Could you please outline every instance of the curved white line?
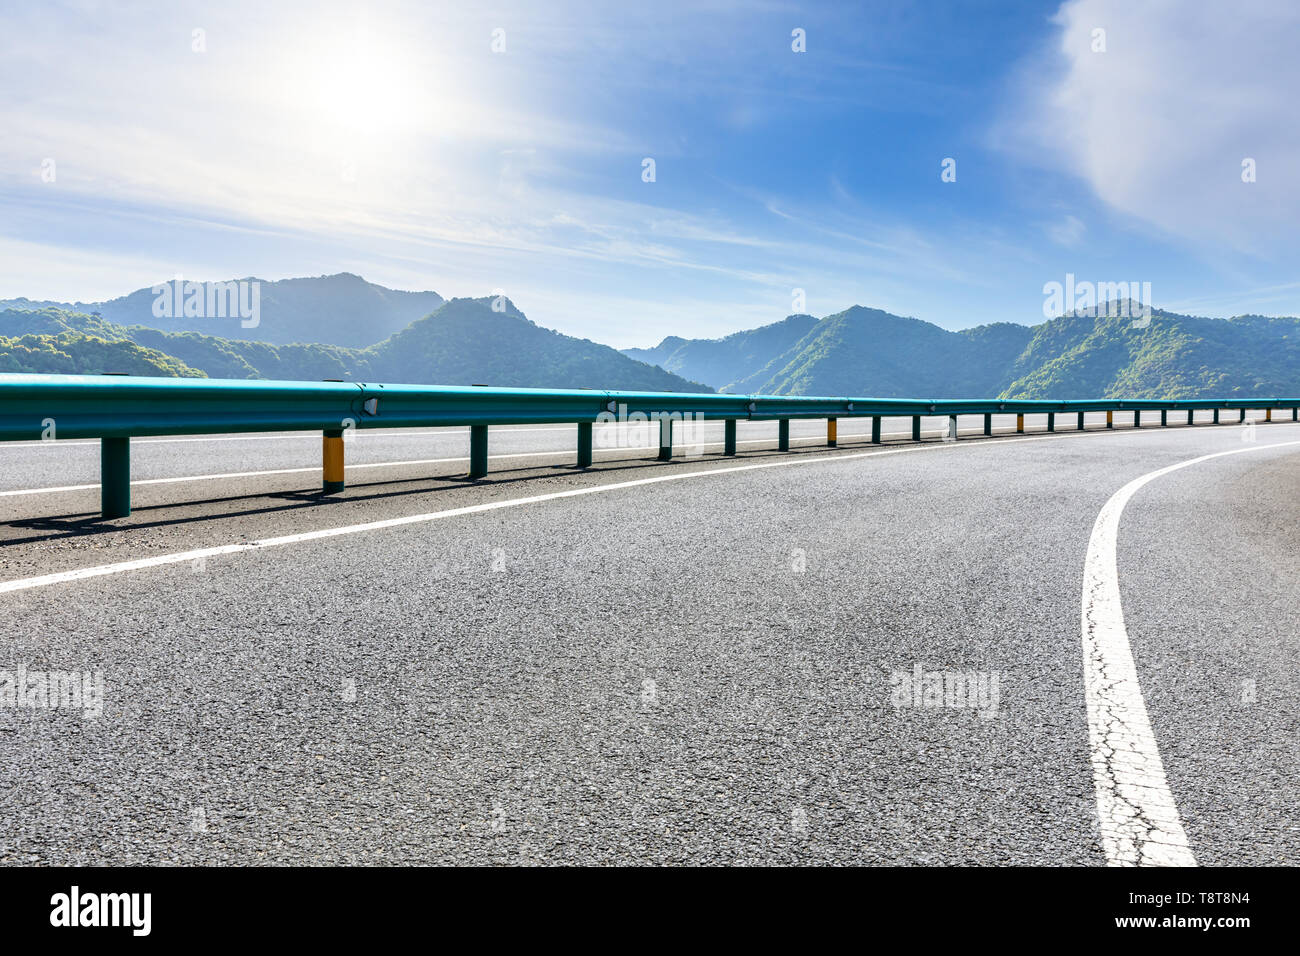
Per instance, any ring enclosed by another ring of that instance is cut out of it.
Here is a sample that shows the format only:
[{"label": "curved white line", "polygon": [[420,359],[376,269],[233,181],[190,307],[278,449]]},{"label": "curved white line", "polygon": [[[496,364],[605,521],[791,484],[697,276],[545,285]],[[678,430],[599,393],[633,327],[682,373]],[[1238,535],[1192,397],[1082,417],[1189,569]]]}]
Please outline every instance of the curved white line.
[{"label": "curved white line", "polygon": [[1088,545],[1083,578],[1081,624],[1090,747],[1099,820],[1104,849],[1110,865],[1149,865],[1192,866],[1196,864],[1166,778],[1141,691],[1122,612],[1117,563],[1117,542],[1120,518],[1126,504],[1140,488],[1166,474],[1219,457],[1300,444],[1300,441],[1256,445],[1201,456],[1148,473],[1126,484],[1109,499],[1097,517]]}]

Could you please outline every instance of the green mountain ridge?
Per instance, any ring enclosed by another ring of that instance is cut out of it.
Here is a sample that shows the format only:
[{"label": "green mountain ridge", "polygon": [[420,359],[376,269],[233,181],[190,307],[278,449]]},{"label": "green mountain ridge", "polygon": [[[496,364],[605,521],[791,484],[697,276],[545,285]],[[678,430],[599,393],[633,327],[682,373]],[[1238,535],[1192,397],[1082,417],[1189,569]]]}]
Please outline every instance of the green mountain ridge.
[{"label": "green mountain ridge", "polygon": [[[879,310],[857,306],[816,321],[801,338],[762,361],[760,356],[744,356],[754,367],[742,378],[724,381],[700,376],[724,392],[790,395],[855,395],[875,397],[988,397],[1062,399],[1118,397],[1143,398],[1231,397],[1300,394],[1300,318],[1243,316],[1226,319],[1200,318],[1152,309],[1149,323],[1125,317],[1108,317],[1105,307],[1092,314],[1072,314],[1031,326],[1002,322],[955,331]],[[728,364],[718,354],[745,332],[719,340],[666,340],[653,351],[673,357],[680,374],[699,374]],[[732,365],[743,365],[741,356],[731,356]]]},{"label": "green mountain ridge", "polygon": [[1199,398],[1280,397],[1300,393],[1300,319],[1249,315],[1217,320],[1152,310],[1149,323],[1104,315],[1072,314],[1031,326],[1002,322],[951,332],[924,321],[859,306],[822,318],[797,314],[773,324],[708,341],[669,337],[653,349],[619,351],[535,325],[507,299],[453,299],[378,342],[362,348],[316,343],[275,344],[115,323],[103,317],[53,308],[0,310],[0,373],[21,371],[311,380],[330,379],[526,387],[579,387],[674,391],[723,391],[786,395],[854,395],[867,397],[1140,398]]}]

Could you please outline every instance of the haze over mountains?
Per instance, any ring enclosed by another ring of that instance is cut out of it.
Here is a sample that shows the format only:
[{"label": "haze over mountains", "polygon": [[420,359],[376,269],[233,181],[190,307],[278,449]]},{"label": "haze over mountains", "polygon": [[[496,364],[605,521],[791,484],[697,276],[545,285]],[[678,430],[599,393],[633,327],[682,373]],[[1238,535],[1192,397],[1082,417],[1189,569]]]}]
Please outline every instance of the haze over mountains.
[{"label": "haze over mountains", "polygon": [[666,338],[655,347],[619,350],[537,326],[506,299],[443,299],[434,292],[399,292],[342,274],[262,283],[259,324],[246,329],[237,318],[157,317],[147,288],[102,304],[76,304],[0,301],[0,371],[78,372],[315,380],[326,378],[461,385],[600,388],[890,397],[1159,398],[1277,396],[1300,394],[1300,319],[1254,316],[1212,320],[1153,310],[1148,323],[1126,318],[1072,314],[1031,326],[1006,321],[952,332],[927,322],[859,306],[820,319],[803,314],[717,339]]},{"label": "haze over mountains", "polygon": [[[545,329],[528,320],[508,299],[453,299],[373,345],[357,348],[324,343],[275,344],[245,341],[193,332],[170,332],[138,325],[123,326],[89,314],[51,307],[0,311],[0,372],[104,373],[305,380],[337,379],[456,385],[485,384],[516,387],[580,387],[667,391],[713,391],[709,387],[624,356],[613,348]],[[261,325],[275,325],[276,317],[264,310]],[[238,319],[225,318],[226,327],[240,328]]]},{"label": "haze over mountains", "polygon": [[[96,314],[108,322],[125,326],[139,325],[166,331],[193,331],[225,338],[276,344],[317,342],[358,348],[377,343],[437,309],[445,300],[434,291],[413,292],[388,289],[348,272],[333,275],[268,281],[251,278],[229,280],[237,284],[256,283],[261,316],[256,325],[246,326],[231,315],[185,315],[180,307],[168,310],[176,314],[164,317],[154,314],[158,295],[149,286],[111,300],[95,303],[68,303],[22,299],[0,300],[0,310],[51,307],[72,313]],[[216,283],[199,283],[205,302]]]}]

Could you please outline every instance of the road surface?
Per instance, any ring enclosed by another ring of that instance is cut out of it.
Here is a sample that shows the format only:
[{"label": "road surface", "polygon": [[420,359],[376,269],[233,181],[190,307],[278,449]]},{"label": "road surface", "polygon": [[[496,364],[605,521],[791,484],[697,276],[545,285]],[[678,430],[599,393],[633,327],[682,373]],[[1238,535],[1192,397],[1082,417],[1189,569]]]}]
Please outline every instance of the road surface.
[{"label": "road surface", "polygon": [[[71,672],[102,681],[102,707],[0,706],[0,861],[15,863],[845,863],[1106,865],[1114,808],[1099,810],[1097,718],[1087,699],[1085,566],[1107,567],[1097,518],[1127,483],[1174,465],[1216,455],[1148,480],[1121,508],[1111,564],[1124,617],[1118,652],[1130,653],[1185,850],[1200,864],[1281,864],[1300,860],[1300,546],[1300,425],[1152,426],[1048,435],[1031,416],[1029,435],[866,443],[867,421],[840,421],[840,448],[825,449],[823,423],[794,423],[792,452],[777,453],[775,423],[741,424],[739,457],[722,458],[720,428],[669,465],[654,462],[648,436],[605,435],[589,472],[573,468],[573,427],[493,428],[489,477],[465,482],[466,430],[363,433],[348,445],[348,491],[320,499],[318,434],[134,441],[135,513],[119,521],[99,521],[96,442],[0,444],[0,671]],[[946,675],[969,695],[927,695]],[[903,419],[885,422],[898,440],[908,431]]]}]

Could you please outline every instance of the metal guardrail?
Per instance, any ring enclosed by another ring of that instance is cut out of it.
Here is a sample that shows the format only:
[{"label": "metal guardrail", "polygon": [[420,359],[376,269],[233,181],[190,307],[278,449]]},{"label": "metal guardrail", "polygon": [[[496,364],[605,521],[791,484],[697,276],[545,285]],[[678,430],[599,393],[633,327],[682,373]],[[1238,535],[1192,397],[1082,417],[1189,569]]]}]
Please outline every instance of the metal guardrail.
[{"label": "metal guardrail", "polygon": [[1292,421],[1300,419],[1300,398],[1278,398],[1166,400],[940,400],[707,394],[574,389],[551,390],[483,387],[455,387],[333,382],[299,382],[60,375],[0,374],[0,441],[99,438],[101,442],[101,512],[106,519],[130,515],[130,437],[278,431],[322,431],[323,493],[336,493],[345,489],[343,433],[348,429],[470,426],[470,479],[487,474],[488,428],[492,425],[576,423],[578,427],[577,465],[585,468],[592,464],[592,424],[605,419],[660,421],[659,459],[671,460],[675,419],[724,421],[724,455],[735,455],[737,420],[778,420],[778,448],[788,451],[790,419],[826,419],[828,446],[835,446],[839,418],[872,418],[872,443],[880,443],[882,417],[912,417],[912,440],[920,441],[922,417],[947,416],[953,438],[958,415],[984,415],[984,435],[991,435],[993,414],[1017,414],[1017,432],[1023,432],[1025,414],[1047,414],[1047,431],[1055,431],[1057,415],[1077,415],[1076,428],[1083,429],[1085,412],[1107,412],[1107,427],[1113,427],[1114,413],[1133,411],[1136,426],[1143,411],[1160,411],[1163,426],[1170,412],[1186,411],[1189,425],[1195,410],[1213,410],[1216,425],[1222,410],[1239,410],[1243,422],[1248,409],[1264,410],[1269,422],[1275,409],[1290,409]]}]

